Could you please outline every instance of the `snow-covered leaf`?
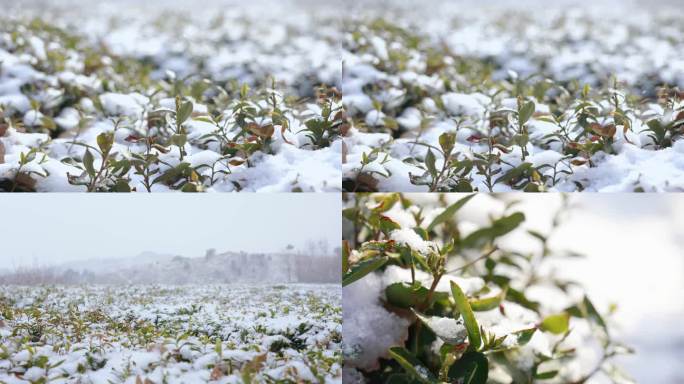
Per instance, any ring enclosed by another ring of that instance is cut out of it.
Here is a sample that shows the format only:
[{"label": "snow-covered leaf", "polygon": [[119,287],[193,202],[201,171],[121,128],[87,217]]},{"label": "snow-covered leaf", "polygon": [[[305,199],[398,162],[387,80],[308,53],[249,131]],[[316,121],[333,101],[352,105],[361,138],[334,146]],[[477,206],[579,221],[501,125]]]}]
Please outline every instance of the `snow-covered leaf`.
[{"label": "snow-covered leaf", "polygon": [[452,318],[435,316],[428,316],[424,315],[419,312],[412,310],[415,315],[430,329],[434,332],[436,336],[443,340],[445,343],[457,345],[462,344],[466,340],[468,333],[462,322]]}]

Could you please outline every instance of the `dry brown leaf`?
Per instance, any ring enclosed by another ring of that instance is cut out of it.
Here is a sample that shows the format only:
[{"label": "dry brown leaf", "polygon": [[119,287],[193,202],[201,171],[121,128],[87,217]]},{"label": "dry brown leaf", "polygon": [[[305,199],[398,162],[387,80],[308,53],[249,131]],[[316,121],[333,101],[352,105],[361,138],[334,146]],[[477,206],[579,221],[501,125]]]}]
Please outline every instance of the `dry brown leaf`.
[{"label": "dry brown leaf", "polygon": [[371,175],[367,173],[362,173],[356,176],[356,188],[355,192],[375,192],[379,189],[377,188],[379,181]]},{"label": "dry brown leaf", "polygon": [[275,131],[274,125],[270,124],[264,126],[260,126],[255,123],[248,123],[247,126],[248,131],[261,138],[270,138]]},{"label": "dry brown leaf", "polygon": [[261,369],[263,365],[266,360],[266,355],[265,353],[263,354],[257,355],[254,359],[249,362],[245,364],[245,368],[252,372],[257,372]]},{"label": "dry brown leaf", "polygon": [[0,140],[0,164],[3,164],[4,162],[4,158],[6,151],[3,143]]},{"label": "dry brown leaf", "polygon": [[21,173],[16,176],[15,180],[16,184],[16,190],[27,191],[35,191],[35,187],[37,182],[29,175],[25,173]]},{"label": "dry brown leaf", "polygon": [[215,380],[219,380],[222,376],[223,378],[223,373],[220,367],[220,365],[216,364],[218,365],[215,365],[211,372],[210,376],[210,380],[215,381]]},{"label": "dry brown leaf", "polygon": [[610,124],[603,126],[597,123],[591,123],[590,126],[591,130],[595,133],[601,136],[606,137],[612,137],[615,135],[616,131],[616,127],[614,124]]}]

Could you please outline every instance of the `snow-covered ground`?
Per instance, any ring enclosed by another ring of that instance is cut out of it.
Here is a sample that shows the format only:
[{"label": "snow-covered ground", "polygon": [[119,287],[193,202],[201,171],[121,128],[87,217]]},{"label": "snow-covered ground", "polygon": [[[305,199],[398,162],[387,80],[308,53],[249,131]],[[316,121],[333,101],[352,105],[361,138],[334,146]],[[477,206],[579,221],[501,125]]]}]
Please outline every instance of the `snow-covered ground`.
[{"label": "snow-covered ground", "polygon": [[50,2],[28,0],[20,2],[0,1],[4,9],[0,31],[0,190],[59,191],[197,191],[339,191],[341,187],[341,141],[337,138],[342,120],[340,94],[336,89],[341,75],[339,55],[340,29],[334,8],[324,2],[292,1],[211,1],[198,5],[180,1],[91,1],[74,0]]},{"label": "snow-covered ground", "polygon": [[482,191],[537,190],[614,192],[684,190],[684,29],[684,11],[677,1],[610,1],[427,1],[417,8],[413,2],[394,0],[386,1],[359,1],[346,23],[343,44],[344,73],[342,83],[343,101],[353,125],[344,139],[343,162],[344,189],[352,191]]},{"label": "snow-covered ground", "polygon": [[0,382],[10,383],[191,383],[202,382],[231,383],[268,382],[341,383],[341,289],[334,285],[228,285],[104,286],[55,287],[34,287],[4,286],[0,288]]}]

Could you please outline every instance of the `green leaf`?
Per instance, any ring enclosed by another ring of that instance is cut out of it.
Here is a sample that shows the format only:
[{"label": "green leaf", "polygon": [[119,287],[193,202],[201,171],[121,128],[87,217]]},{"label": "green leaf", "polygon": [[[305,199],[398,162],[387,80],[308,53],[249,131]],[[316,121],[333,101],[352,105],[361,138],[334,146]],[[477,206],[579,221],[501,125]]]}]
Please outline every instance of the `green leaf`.
[{"label": "green leaf", "polygon": [[453,191],[456,192],[473,192],[473,188],[471,184],[467,180],[463,179],[462,178],[456,185]]},{"label": "green leaf", "polygon": [[524,346],[530,341],[537,329],[536,327],[534,328],[526,329],[512,333],[512,335],[515,335],[517,344],[519,346]]},{"label": "green leaf", "polygon": [[351,221],[355,221],[358,216],[359,211],[358,208],[347,208],[342,211],[342,216],[346,219]]},{"label": "green leaf", "polygon": [[481,247],[489,242],[510,232],[517,228],[525,219],[524,213],[517,212],[508,216],[495,220],[490,227],[480,229],[473,232],[462,241],[462,246],[466,248],[477,248]]},{"label": "green leaf", "polygon": [[542,380],[546,380],[554,378],[559,372],[558,370],[551,370],[553,371],[549,371],[540,373],[536,373],[534,376],[535,379]]},{"label": "green leaf", "polygon": [[428,170],[428,171],[433,178],[437,176],[436,162],[436,158],[433,152],[429,149],[428,150],[425,159],[425,163]]},{"label": "green leaf", "polygon": [[513,137],[513,142],[519,146],[523,147],[527,145],[529,141],[529,135],[527,134],[515,134]]},{"label": "green leaf", "polygon": [[517,180],[532,168],[533,164],[528,162],[525,162],[516,167],[512,168],[507,171],[501,176],[495,180],[495,184],[500,183],[510,183],[515,180]]},{"label": "green leaf", "polygon": [[519,304],[524,307],[533,311],[537,312],[539,311],[540,303],[528,299],[522,291],[519,291],[509,287],[506,298],[508,300]]},{"label": "green leaf", "polygon": [[120,179],[115,184],[112,188],[112,192],[131,192],[131,190],[130,186],[126,180]]},{"label": "green leaf", "polygon": [[582,303],[587,312],[587,316],[592,320],[598,324],[606,333],[608,336],[608,328],[604,320],[593,304],[586,295],[585,295]]},{"label": "green leaf", "polygon": [[423,240],[427,241],[430,239],[429,236],[428,232],[424,229],[419,227],[414,227],[413,229],[415,233],[419,235]]},{"label": "green leaf", "polygon": [[448,220],[461,208],[471,199],[475,196],[475,194],[471,194],[459,200],[453,204],[448,207],[442,212],[428,225],[427,230],[428,232],[434,229],[438,225]]},{"label": "green leaf", "polygon": [[176,146],[181,147],[185,145],[187,141],[187,135],[183,134],[173,134],[171,137],[171,143]]},{"label": "green leaf", "polygon": [[393,194],[383,195],[378,199],[378,205],[370,209],[374,212],[381,213],[388,211],[399,201],[399,194],[395,193],[391,193]]},{"label": "green leaf", "polygon": [[83,159],[83,163],[86,170],[86,171],[91,178],[95,176],[96,172],[93,165],[94,161],[94,158],[92,154],[89,150],[90,149],[86,149]]},{"label": "green leaf", "polygon": [[366,275],[374,271],[384,265],[388,260],[387,258],[383,257],[373,258],[362,261],[352,266],[350,270],[344,275],[343,282],[343,286],[346,286],[360,279]]},{"label": "green leaf", "polygon": [[523,104],[519,111],[519,121],[520,125],[523,125],[531,118],[535,111],[535,104],[533,101],[529,101],[524,103]]},{"label": "green leaf", "polygon": [[441,148],[445,155],[449,155],[453,149],[455,144],[455,134],[451,133],[447,133],[445,132],[439,136],[439,143]]},{"label": "green leaf", "polygon": [[177,112],[177,125],[179,125],[183,123],[191,116],[193,109],[193,103],[190,101],[184,101],[186,102],[182,102]]},{"label": "green leaf", "polygon": [[240,90],[240,95],[242,99],[244,99],[248,96],[250,89],[248,85],[249,84],[243,83]]},{"label": "green leaf", "polygon": [[98,135],[96,140],[99,148],[103,155],[103,156],[107,154],[111,149],[113,145],[114,140],[114,136],[112,132],[103,132]]},{"label": "green leaf", "polygon": [[389,233],[395,230],[401,229],[401,226],[390,218],[386,216],[382,215],[381,215],[379,219],[379,227],[382,232],[386,235],[389,235]]},{"label": "green leaf", "polygon": [[454,282],[450,281],[452,295],[454,299],[456,308],[460,312],[467,330],[471,349],[477,350],[481,345],[481,336],[478,324],[467,298],[459,286]]},{"label": "green leaf", "polygon": [[[426,301],[429,293],[429,290],[418,282],[414,284],[404,282],[400,282],[389,285],[385,290],[385,294],[388,302],[394,306],[401,308],[409,308],[418,306]],[[436,301],[448,299],[448,294],[444,292],[434,292],[431,301],[427,306],[430,306]]]},{"label": "green leaf", "polygon": [[43,127],[51,131],[57,129],[57,126],[53,119],[47,116],[43,116],[41,119],[41,123]]},{"label": "green leaf", "polygon": [[568,331],[569,325],[569,317],[570,317],[568,313],[561,313],[559,314],[551,315],[544,318],[540,326],[541,330],[555,334],[562,334]]},{"label": "green leaf", "polygon": [[449,382],[464,384],[486,384],[488,377],[488,362],[487,358],[483,353],[470,351],[465,353],[462,357],[451,366],[448,373]]},{"label": "green leaf", "polygon": [[402,374],[396,373],[394,373],[389,376],[385,382],[385,384],[410,384],[419,383],[421,382],[415,379],[411,376],[407,374],[401,373]]},{"label": "green leaf", "polygon": [[181,192],[200,192],[200,189],[199,189],[197,184],[192,182],[188,182],[183,185],[181,189]]},{"label": "green leaf", "polygon": [[488,311],[495,308],[499,306],[506,296],[508,288],[506,286],[500,293],[495,296],[485,298],[477,299],[471,299],[469,302],[471,307],[473,311]]},{"label": "green leaf", "polygon": [[390,356],[396,360],[406,371],[417,379],[422,383],[427,384],[435,384],[440,383],[429,369],[423,365],[421,361],[419,360],[403,347],[391,347],[389,351]]}]

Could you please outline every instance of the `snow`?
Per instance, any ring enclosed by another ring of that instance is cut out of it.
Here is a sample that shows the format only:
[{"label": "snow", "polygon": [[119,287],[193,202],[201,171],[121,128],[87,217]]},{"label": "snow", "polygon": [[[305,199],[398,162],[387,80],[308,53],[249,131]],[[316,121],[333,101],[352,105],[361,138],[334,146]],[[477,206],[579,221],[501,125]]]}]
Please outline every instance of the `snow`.
[{"label": "snow", "polygon": [[584,167],[577,170],[573,180],[587,181],[587,190],[598,192],[622,192],[631,191],[640,186],[646,191],[684,191],[684,141],[676,141],[672,147],[654,151],[629,145],[623,146],[623,152],[617,155],[596,156],[600,166],[595,168]]},{"label": "snow", "polygon": [[372,273],[360,280],[343,288],[343,351],[345,367],[365,369],[370,370],[377,366],[379,357],[389,358],[388,351],[389,347],[401,345],[408,336],[407,329],[410,322],[385,309],[379,299],[384,290],[383,278],[378,274]]},{"label": "snow", "polygon": [[[138,378],[167,383],[206,382],[218,366],[220,374],[219,383],[241,383],[244,366],[263,355],[263,365],[255,369],[253,379],[257,382],[273,379],[302,382],[341,383],[341,375],[339,335],[342,329],[340,309],[341,291],[335,285],[271,285],[158,285],[51,287],[2,286],[2,296],[16,300],[14,311],[32,311],[31,298],[41,298],[41,316],[78,316],[85,327],[77,332],[74,324],[69,322],[45,326],[54,328],[55,334],[45,332],[39,343],[25,343],[22,327],[36,324],[29,316],[3,320],[10,329],[18,330],[18,335],[2,334],[0,340],[12,358],[0,359],[0,382],[36,381],[44,377],[60,380],[108,384],[112,381],[135,383]],[[295,342],[316,340],[278,352],[271,352],[269,346],[276,340]],[[39,356],[46,356],[51,367],[43,369],[31,364]]]},{"label": "snow", "polygon": [[[187,133],[187,163],[202,177],[194,182],[196,189],[209,192],[332,192],[341,190],[341,144],[334,133],[327,132],[322,144],[314,146],[306,135],[306,121],[322,118],[322,102],[332,104],[332,117],[342,110],[339,97],[316,98],[319,85],[339,88],[340,77],[338,41],[342,33],[334,21],[337,9],[295,0],[272,4],[260,1],[234,6],[215,0],[200,9],[176,0],[140,3],[104,1],[84,7],[81,0],[70,0],[50,4],[29,0],[20,4],[8,4],[0,34],[0,116],[16,129],[16,136],[43,134],[49,135],[43,146],[3,143],[8,154],[0,170],[0,181],[14,180],[20,154],[32,150],[46,161],[32,165],[28,189],[43,191],[86,191],[83,158],[85,146],[97,147],[96,136],[102,132],[115,131],[115,144],[109,160],[126,162],[147,151],[143,138],[152,137],[156,144],[152,155],[170,151],[151,167],[160,174],[183,163],[179,149],[170,143],[172,134]],[[241,130],[252,120],[262,125],[270,124],[277,109],[288,126],[276,125],[267,145],[255,145],[256,138]],[[193,114],[183,123],[183,132],[176,132],[175,99],[176,93],[193,103]],[[148,191],[133,167],[118,179],[136,192]],[[245,100],[252,115],[245,119],[238,110],[242,85],[251,88]],[[174,191],[186,183],[153,184],[152,191]],[[117,180],[96,181],[95,190],[111,191]],[[39,28],[31,20],[45,21],[46,28]],[[279,105],[272,105],[272,95]]]},{"label": "snow", "polygon": [[451,293],[451,282],[455,283],[462,289],[464,293],[471,294],[480,291],[485,285],[484,279],[477,277],[469,277],[455,276],[446,274],[443,275],[435,289],[436,291],[441,292],[446,292]]},{"label": "snow", "polygon": [[42,120],[44,116],[43,114],[38,111],[34,110],[29,110],[24,116],[23,121],[24,125],[31,127],[38,126],[42,125]]},{"label": "snow", "polygon": [[433,316],[420,318],[440,339],[451,344],[459,344],[465,341],[467,334],[466,329],[462,322],[452,318]]},{"label": "snow", "polygon": [[281,152],[273,156],[257,155],[253,156],[254,166],[246,169],[234,171],[226,180],[239,182],[247,191],[262,192],[289,192],[299,189],[304,192],[327,191],[336,191],[341,190],[341,181],[339,177],[339,165],[341,143],[337,142],[328,148],[315,151],[304,150],[288,145],[281,146]]},{"label": "snow", "polygon": [[[455,160],[464,161],[489,154],[486,138],[490,135],[499,146],[492,151],[503,155],[491,168],[500,175],[525,162],[531,164],[544,179],[535,181],[546,190],[556,192],[631,192],[637,190],[652,192],[681,192],[681,134],[675,134],[673,143],[660,146],[647,135],[647,123],[654,118],[669,124],[683,109],[676,96],[659,100],[657,93],[660,86],[684,88],[681,53],[684,43],[679,10],[672,2],[659,1],[653,6],[635,2],[618,6],[612,0],[602,0],[578,7],[570,1],[546,3],[535,0],[515,3],[496,1],[485,4],[464,0],[452,2],[429,1],[424,7],[412,7],[409,2],[398,1],[369,1],[349,18],[341,53],[344,61],[343,101],[354,124],[345,139],[348,151],[342,171],[344,180],[352,181],[363,175],[370,189],[382,192],[425,192],[429,187],[418,183],[431,179],[423,162],[428,146],[440,148],[438,137],[445,132],[456,135]],[[576,108],[584,101],[595,107],[600,124],[616,124],[616,108],[620,109],[631,122],[626,129],[619,121],[607,153],[597,148],[585,153],[567,149],[571,140],[587,145],[598,144],[599,137],[586,136],[578,121]],[[525,100],[535,102],[534,114],[526,122],[528,156],[524,157],[515,139],[518,128],[518,81],[525,86]],[[484,192],[509,192],[515,187],[503,182],[490,186],[475,167],[464,177],[473,189]],[[378,160],[371,165],[361,166],[363,155],[376,151]],[[390,134],[389,140],[374,144],[365,137]],[[443,190],[453,190],[456,177],[436,185]],[[542,96],[533,91],[536,83],[549,87]],[[379,17],[393,27],[372,23]],[[590,87],[587,97],[581,95],[583,85]],[[384,123],[395,119],[399,129]],[[443,156],[436,154],[438,170]],[[514,186],[521,190],[527,183]],[[668,164],[658,169],[654,164]]]},{"label": "snow", "polygon": [[385,114],[381,111],[375,110],[371,110],[366,114],[365,121],[368,126],[381,126],[384,124]]},{"label": "snow", "polygon": [[469,115],[480,116],[484,113],[485,109],[475,96],[466,94],[454,93],[446,93],[441,96],[443,103],[449,112],[455,115]]},{"label": "snow", "polygon": [[407,246],[413,250],[423,254],[428,254],[436,250],[435,244],[431,242],[423,240],[415,231],[409,228],[405,228],[401,229],[395,230],[390,233],[390,239]]},{"label": "snow", "polygon": [[100,101],[106,113],[114,116],[119,115],[123,115],[131,117],[136,117],[141,115],[144,109],[143,106],[149,102],[146,97],[138,93],[127,94],[113,93],[105,93],[99,96]]}]

